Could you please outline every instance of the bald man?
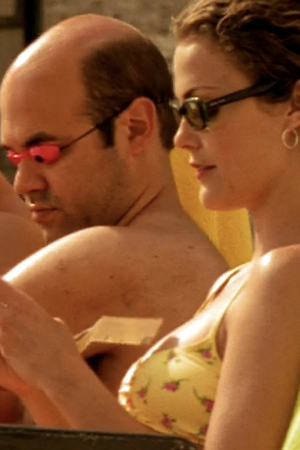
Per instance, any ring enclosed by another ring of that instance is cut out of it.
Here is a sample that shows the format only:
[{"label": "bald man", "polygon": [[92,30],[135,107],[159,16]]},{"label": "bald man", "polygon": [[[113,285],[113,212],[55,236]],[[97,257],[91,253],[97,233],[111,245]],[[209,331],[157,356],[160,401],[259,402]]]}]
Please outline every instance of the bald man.
[{"label": "bald man", "polygon": [[[1,88],[1,145],[17,168],[14,186],[16,191],[24,196],[31,210],[33,220],[41,226],[49,245],[6,275],[5,279],[32,297],[52,315],[63,319],[75,335],[90,326],[102,316],[149,318],[162,317],[163,321],[157,339],[188,319],[200,305],[213,282],[228,266],[207,238],[183,211],[178,199],[170,165],[169,154],[175,129],[174,117],[167,103],[173,95],[171,78],[163,57],[154,45],[136,29],[118,20],[97,15],[83,15],[66,20],[47,31],[19,55],[5,75]],[[93,363],[94,369],[109,389],[116,395],[120,381],[131,363],[147,350],[147,346],[116,344],[97,350]]]}]

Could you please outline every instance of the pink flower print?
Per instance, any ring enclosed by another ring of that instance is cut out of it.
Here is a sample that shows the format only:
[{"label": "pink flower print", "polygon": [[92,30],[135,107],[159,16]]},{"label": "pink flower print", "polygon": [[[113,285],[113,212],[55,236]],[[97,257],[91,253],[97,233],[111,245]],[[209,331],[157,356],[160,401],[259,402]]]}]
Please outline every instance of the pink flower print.
[{"label": "pink flower print", "polygon": [[167,362],[172,360],[176,357],[176,353],[175,352],[172,348],[167,354]]},{"label": "pink flower print", "polygon": [[140,399],[144,399],[146,397],[147,393],[147,389],[144,387],[143,387],[138,391],[138,395]]},{"label": "pink flower print", "polygon": [[174,422],[175,424],[176,420],[174,418],[170,418],[168,414],[163,414],[163,418],[161,420],[162,425],[166,428],[169,429],[171,429]]},{"label": "pink flower print", "polygon": [[208,364],[213,364],[216,359],[216,357],[212,355],[211,347],[206,347],[208,348],[200,348],[196,350],[198,354],[199,352],[201,355],[205,360]]},{"label": "pink flower print", "polygon": [[201,351],[201,355],[202,354],[204,358],[209,359],[213,358],[212,357],[211,350],[209,349],[204,349]]},{"label": "pink flower print", "polygon": [[146,405],[147,401],[148,389],[148,383],[147,385],[140,388],[137,392],[137,394],[140,400],[142,400]]},{"label": "pink flower print", "polygon": [[167,352],[166,356],[165,360],[164,358],[163,364],[167,364],[171,361],[177,363],[181,361],[180,355],[179,357],[178,354],[175,350],[176,349],[171,349]]},{"label": "pink flower print", "polygon": [[171,382],[167,382],[163,385],[163,389],[174,392],[179,388],[179,382],[173,381],[169,381]]},{"label": "pink flower print", "polygon": [[162,389],[164,389],[168,391],[175,392],[180,388],[180,383],[185,380],[183,379],[179,380],[174,380],[166,382],[163,384]]},{"label": "pink flower print", "polygon": [[206,397],[202,397],[198,395],[195,389],[195,387],[193,390],[194,394],[196,397],[205,408],[206,410],[206,412],[211,413],[212,410],[214,405],[214,400]]},{"label": "pink flower print", "polygon": [[203,398],[202,404],[206,407],[206,411],[210,413],[212,410],[214,405],[214,401],[210,399],[206,398],[204,400]]}]

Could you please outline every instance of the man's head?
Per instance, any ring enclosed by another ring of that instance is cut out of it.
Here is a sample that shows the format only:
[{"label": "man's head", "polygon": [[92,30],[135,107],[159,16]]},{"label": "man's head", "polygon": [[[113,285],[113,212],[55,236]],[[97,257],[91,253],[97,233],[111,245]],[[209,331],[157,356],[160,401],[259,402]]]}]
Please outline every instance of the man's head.
[{"label": "man's head", "polygon": [[[10,150],[18,163],[15,184],[16,191],[24,196],[32,208],[33,218],[44,228],[47,241],[51,241],[78,229],[95,225],[113,225],[119,223],[149,184],[152,174],[150,169],[167,163],[168,157],[163,155],[171,148],[175,127],[173,114],[167,102],[173,95],[171,78],[164,58],[153,44],[136,29],[118,20],[96,15],[84,15],[71,18],[51,28],[20,54],[5,75],[1,89],[1,139],[4,149]],[[46,162],[39,162],[42,156],[46,155]]]}]

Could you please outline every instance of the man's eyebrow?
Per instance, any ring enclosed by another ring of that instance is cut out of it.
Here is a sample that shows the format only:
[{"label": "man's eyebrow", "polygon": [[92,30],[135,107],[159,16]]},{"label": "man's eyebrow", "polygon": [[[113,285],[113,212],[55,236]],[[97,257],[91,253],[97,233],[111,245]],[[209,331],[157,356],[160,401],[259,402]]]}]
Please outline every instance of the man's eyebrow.
[{"label": "man's eyebrow", "polygon": [[52,141],[56,141],[58,138],[58,137],[52,134],[45,132],[38,132],[26,139],[24,143],[23,142],[23,147],[26,148],[34,146],[41,143]]},{"label": "man's eyebrow", "polygon": [[[23,144],[22,143],[21,148],[29,148],[39,144],[51,141],[55,141],[59,138],[58,137],[52,134],[45,132],[41,131],[34,134],[25,140]],[[6,151],[10,149],[10,146],[9,146],[5,144],[0,144],[0,151]]]}]

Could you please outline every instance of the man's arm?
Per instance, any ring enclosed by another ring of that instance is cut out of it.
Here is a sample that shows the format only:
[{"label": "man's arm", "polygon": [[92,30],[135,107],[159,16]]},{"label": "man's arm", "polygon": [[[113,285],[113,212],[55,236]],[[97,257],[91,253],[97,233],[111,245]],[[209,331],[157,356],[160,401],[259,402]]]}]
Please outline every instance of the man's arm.
[{"label": "man's arm", "polygon": [[81,358],[78,352],[71,334],[63,323],[50,317],[45,310],[24,294],[15,290],[9,285],[0,280],[0,383],[20,397],[36,423],[45,426],[67,426],[76,428],[97,429],[104,429],[114,431],[145,431],[147,428],[132,419]]}]

